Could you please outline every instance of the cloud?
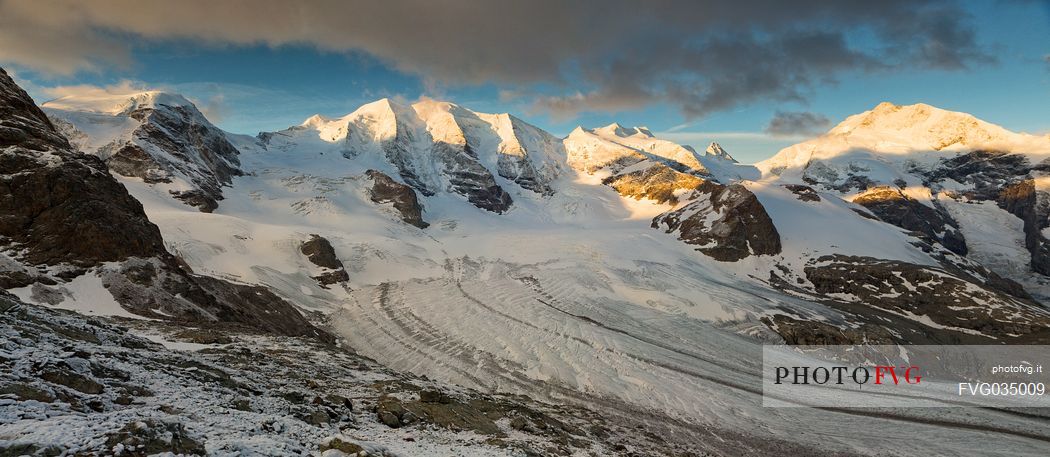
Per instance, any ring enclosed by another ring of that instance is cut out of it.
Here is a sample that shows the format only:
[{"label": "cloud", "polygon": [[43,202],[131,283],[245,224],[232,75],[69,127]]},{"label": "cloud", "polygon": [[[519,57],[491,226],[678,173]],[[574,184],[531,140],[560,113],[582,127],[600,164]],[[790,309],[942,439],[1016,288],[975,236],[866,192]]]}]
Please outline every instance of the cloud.
[{"label": "cloud", "polygon": [[148,90],[142,83],[128,80],[123,80],[115,84],[104,86],[99,86],[87,84],[46,87],[39,87],[38,92],[52,99],[56,99],[64,97],[93,98],[121,96],[127,95],[129,96],[143,91]]},{"label": "cloud", "polygon": [[991,59],[977,43],[971,17],[953,0],[820,1],[740,0],[732,2],[699,2],[688,0],[657,0],[642,4],[626,0],[496,2],[411,0],[376,2],[253,0],[183,0],[176,3],[127,0],[46,0],[34,1],[0,0],[0,60],[47,72],[62,74],[132,66],[133,43],[183,39],[215,45],[311,45],[323,51],[369,53],[399,71],[420,76],[429,87],[494,84],[506,95],[531,102],[534,108],[566,118],[584,111],[616,112],[660,104],[675,106],[689,119],[759,100],[796,101],[847,72],[907,69],[958,69]]},{"label": "cloud", "polygon": [[825,116],[821,114],[809,112],[789,112],[777,111],[764,129],[765,133],[779,137],[790,136],[810,136],[817,135],[826,131],[832,122]]},{"label": "cloud", "polygon": [[201,100],[191,99],[195,106],[213,123],[220,123],[225,120],[230,113],[230,109],[226,103],[224,94],[216,94],[208,98]]}]

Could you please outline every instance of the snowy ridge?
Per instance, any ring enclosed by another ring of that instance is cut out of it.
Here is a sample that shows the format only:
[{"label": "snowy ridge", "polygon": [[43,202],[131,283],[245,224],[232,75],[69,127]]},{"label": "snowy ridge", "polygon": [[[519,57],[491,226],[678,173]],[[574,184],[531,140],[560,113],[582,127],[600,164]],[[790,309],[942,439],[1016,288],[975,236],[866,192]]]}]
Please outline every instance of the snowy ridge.
[{"label": "snowy ridge", "polygon": [[541,194],[550,194],[550,184],[565,167],[559,142],[548,134],[507,114],[494,115],[475,112],[447,102],[424,100],[409,106],[385,99],[362,106],[354,112],[337,119],[313,116],[300,125],[280,132],[260,134],[263,148],[290,151],[305,147],[320,148],[341,154],[353,160],[372,164],[392,176],[397,176],[424,195],[429,196],[442,192],[459,194],[480,208],[498,212],[506,211],[511,203],[506,187],[497,180],[496,175],[522,188]]},{"label": "snowy ridge", "polygon": [[703,175],[708,173],[696,152],[691,149],[672,142],[655,138],[652,133],[642,127],[626,128],[614,123],[604,127],[593,129],[575,128],[564,141],[568,157],[569,165],[576,169],[590,173],[611,166],[614,173],[625,167],[646,159],[651,159],[665,162],[681,171]]},{"label": "snowy ridge", "polygon": [[1050,137],[1011,132],[999,126],[980,120],[969,114],[945,110],[924,104],[900,106],[885,102],[868,111],[851,116],[820,137],[785,148],[771,158],[755,164],[765,174],[780,174],[805,167],[813,161],[845,161],[902,163],[907,160],[921,163],[932,163],[939,159],[974,150],[1013,151],[1041,158],[1050,157]]}]

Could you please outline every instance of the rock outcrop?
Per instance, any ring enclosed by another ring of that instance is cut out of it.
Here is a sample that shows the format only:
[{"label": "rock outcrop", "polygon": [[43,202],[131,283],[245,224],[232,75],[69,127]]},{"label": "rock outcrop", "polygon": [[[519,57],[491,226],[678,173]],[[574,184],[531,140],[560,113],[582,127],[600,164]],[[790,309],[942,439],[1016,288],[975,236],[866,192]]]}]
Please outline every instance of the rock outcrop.
[{"label": "rock outcrop", "polygon": [[706,180],[698,189],[693,201],[678,209],[658,216],[652,222],[652,228],[662,228],[668,233],[677,233],[679,239],[689,244],[698,246],[697,250],[719,261],[737,261],[752,255],[774,255],[781,252],[781,240],[773,221],[755,195],[743,185],[737,184],[727,186]]},{"label": "rock outcrop", "polygon": [[[822,302],[845,315],[845,322],[835,325],[822,318],[816,323],[803,318],[779,318],[768,321],[768,325],[790,341],[825,342],[830,344],[889,343],[933,344],[972,344],[1010,342],[1016,344],[1039,344],[1050,339],[1050,313],[1022,293],[1013,295],[999,284],[983,283],[977,278],[962,272],[898,261],[853,256],[833,255],[812,260],[804,269],[804,277],[790,282],[774,273],[771,282],[784,290],[792,291]],[[1003,278],[993,277],[989,281],[1001,282]]]},{"label": "rock outcrop", "polygon": [[[34,294],[61,302],[64,281],[86,274],[98,275],[113,297],[126,310],[143,316],[209,324],[222,323],[243,326],[277,334],[310,336],[331,342],[333,337],[313,327],[295,307],[263,288],[236,284],[210,277],[191,275],[165,248],[159,229],[148,220],[141,205],[110,175],[100,157],[75,151],[28,95],[0,68],[0,235],[9,261],[2,269],[15,275],[1,274],[10,285],[25,286],[34,283]],[[54,273],[34,273],[38,266]],[[26,281],[10,281],[20,276]]]},{"label": "rock outcrop", "polygon": [[796,184],[788,184],[784,186],[798,197],[798,200],[808,202],[820,202],[821,198],[816,190],[808,186]]},{"label": "rock outcrop", "polygon": [[124,187],[111,178],[100,158],[75,152],[66,139],[56,131],[46,115],[32,102],[31,98],[0,69],[0,232],[7,249],[19,251],[21,259],[31,265],[65,263],[81,267],[95,266],[103,262],[122,260],[129,257],[153,257],[165,253],[159,229],[146,218],[140,203],[129,195]]},{"label": "rock outcrop", "polygon": [[373,181],[369,192],[371,200],[375,203],[382,204],[391,203],[395,209],[401,214],[401,218],[404,222],[422,229],[430,225],[422,219],[422,208],[413,188],[394,180],[389,176],[376,170],[368,170],[365,175]]},{"label": "rock outcrop", "polygon": [[945,210],[928,206],[890,186],[879,186],[870,189],[854,198],[853,202],[865,207],[883,221],[910,231],[918,233],[919,237],[929,242],[937,242],[959,255],[966,255],[967,249],[965,239],[959,230],[956,222]]},{"label": "rock outcrop", "polygon": [[327,239],[316,234],[312,234],[310,239],[302,243],[299,250],[314,264],[326,270],[319,275],[314,277],[322,287],[342,282],[349,281],[349,276],[345,269],[343,264],[337,257],[333,247]]},{"label": "rock outcrop", "polygon": [[628,171],[605,178],[602,183],[616,189],[621,195],[637,199],[646,198],[662,204],[678,205],[681,195],[699,188],[706,181],[694,175],[680,172],[662,163],[651,163],[651,165],[638,170]]},{"label": "rock outcrop", "polygon": [[1027,179],[1004,187],[999,192],[997,199],[999,206],[1013,214],[1023,221],[1023,229],[1025,237],[1025,245],[1031,255],[1030,265],[1033,271],[1041,274],[1050,276],[1050,241],[1043,234],[1043,230],[1050,226],[1050,193],[1037,191],[1033,180]]}]

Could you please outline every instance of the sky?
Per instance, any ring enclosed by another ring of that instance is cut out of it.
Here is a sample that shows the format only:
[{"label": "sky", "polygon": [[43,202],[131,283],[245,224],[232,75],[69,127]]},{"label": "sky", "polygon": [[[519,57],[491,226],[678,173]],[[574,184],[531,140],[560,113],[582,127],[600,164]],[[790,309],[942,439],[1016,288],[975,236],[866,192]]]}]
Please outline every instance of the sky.
[{"label": "sky", "polygon": [[791,144],[819,134],[847,116],[868,110],[884,100],[903,105],[920,102],[971,114],[1015,131],[1050,134],[1050,1],[996,0],[960,2],[944,0],[897,1],[737,0],[733,2],[678,1],[441,1],[412,0],[377,2],[255,0],[144,2],[124,0],[0,0],[0,64],[40,103],[64,95],[103,90],[118,93],[157,88],[187,95],[217,125],[232,132],[250,134],[287,128],[314,114],[337,117],[384,96],[410,102],[426,97],[450,101],[480,112],[509,112],[559,136],[580,125],[589,128],[613,123],[646,126],[659,136],[702,149],[715,140],[742,162],[756,162]]}]

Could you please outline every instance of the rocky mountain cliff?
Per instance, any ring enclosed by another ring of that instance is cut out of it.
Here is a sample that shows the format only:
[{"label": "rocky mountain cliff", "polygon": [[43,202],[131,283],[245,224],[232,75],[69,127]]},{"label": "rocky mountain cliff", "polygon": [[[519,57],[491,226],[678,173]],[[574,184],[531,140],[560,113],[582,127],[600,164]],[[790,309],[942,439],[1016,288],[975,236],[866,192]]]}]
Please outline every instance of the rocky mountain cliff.
[{"label": "rocky mountain cliff", "polygon": [[222,197],[222,187],[231,185],[231,178],[240,174],[237,149],[227,141],[225,133],[210,123],[196,107],[182,96],[158,91],[149,91],[125,96],[95,97],[89,100],[68,96],[45,103],[44,108],[59,131],[78,149],[95,154],[105,162],[110,171],[122,176],[139,178],[149,183],[161,185],[174,197],[205,212],[214,211]]},{"label": "rocky mountain cliff", "polygon": [[263,287],[243,285],[190,273],[187,267],[167,251],[157,226],[149,221],[140,203],[117,182],[99,157],[75,150],[22,89],[0,70],[0,183],[1,234],[3,238],[3,281],[5,289],[53,306],[94,306],[91,289],[104,288],[120,308],[142,316],[206,324],[242,325],[283,335],[309,335],[331,341],[330,335],[313,327],[298,310]]}]

